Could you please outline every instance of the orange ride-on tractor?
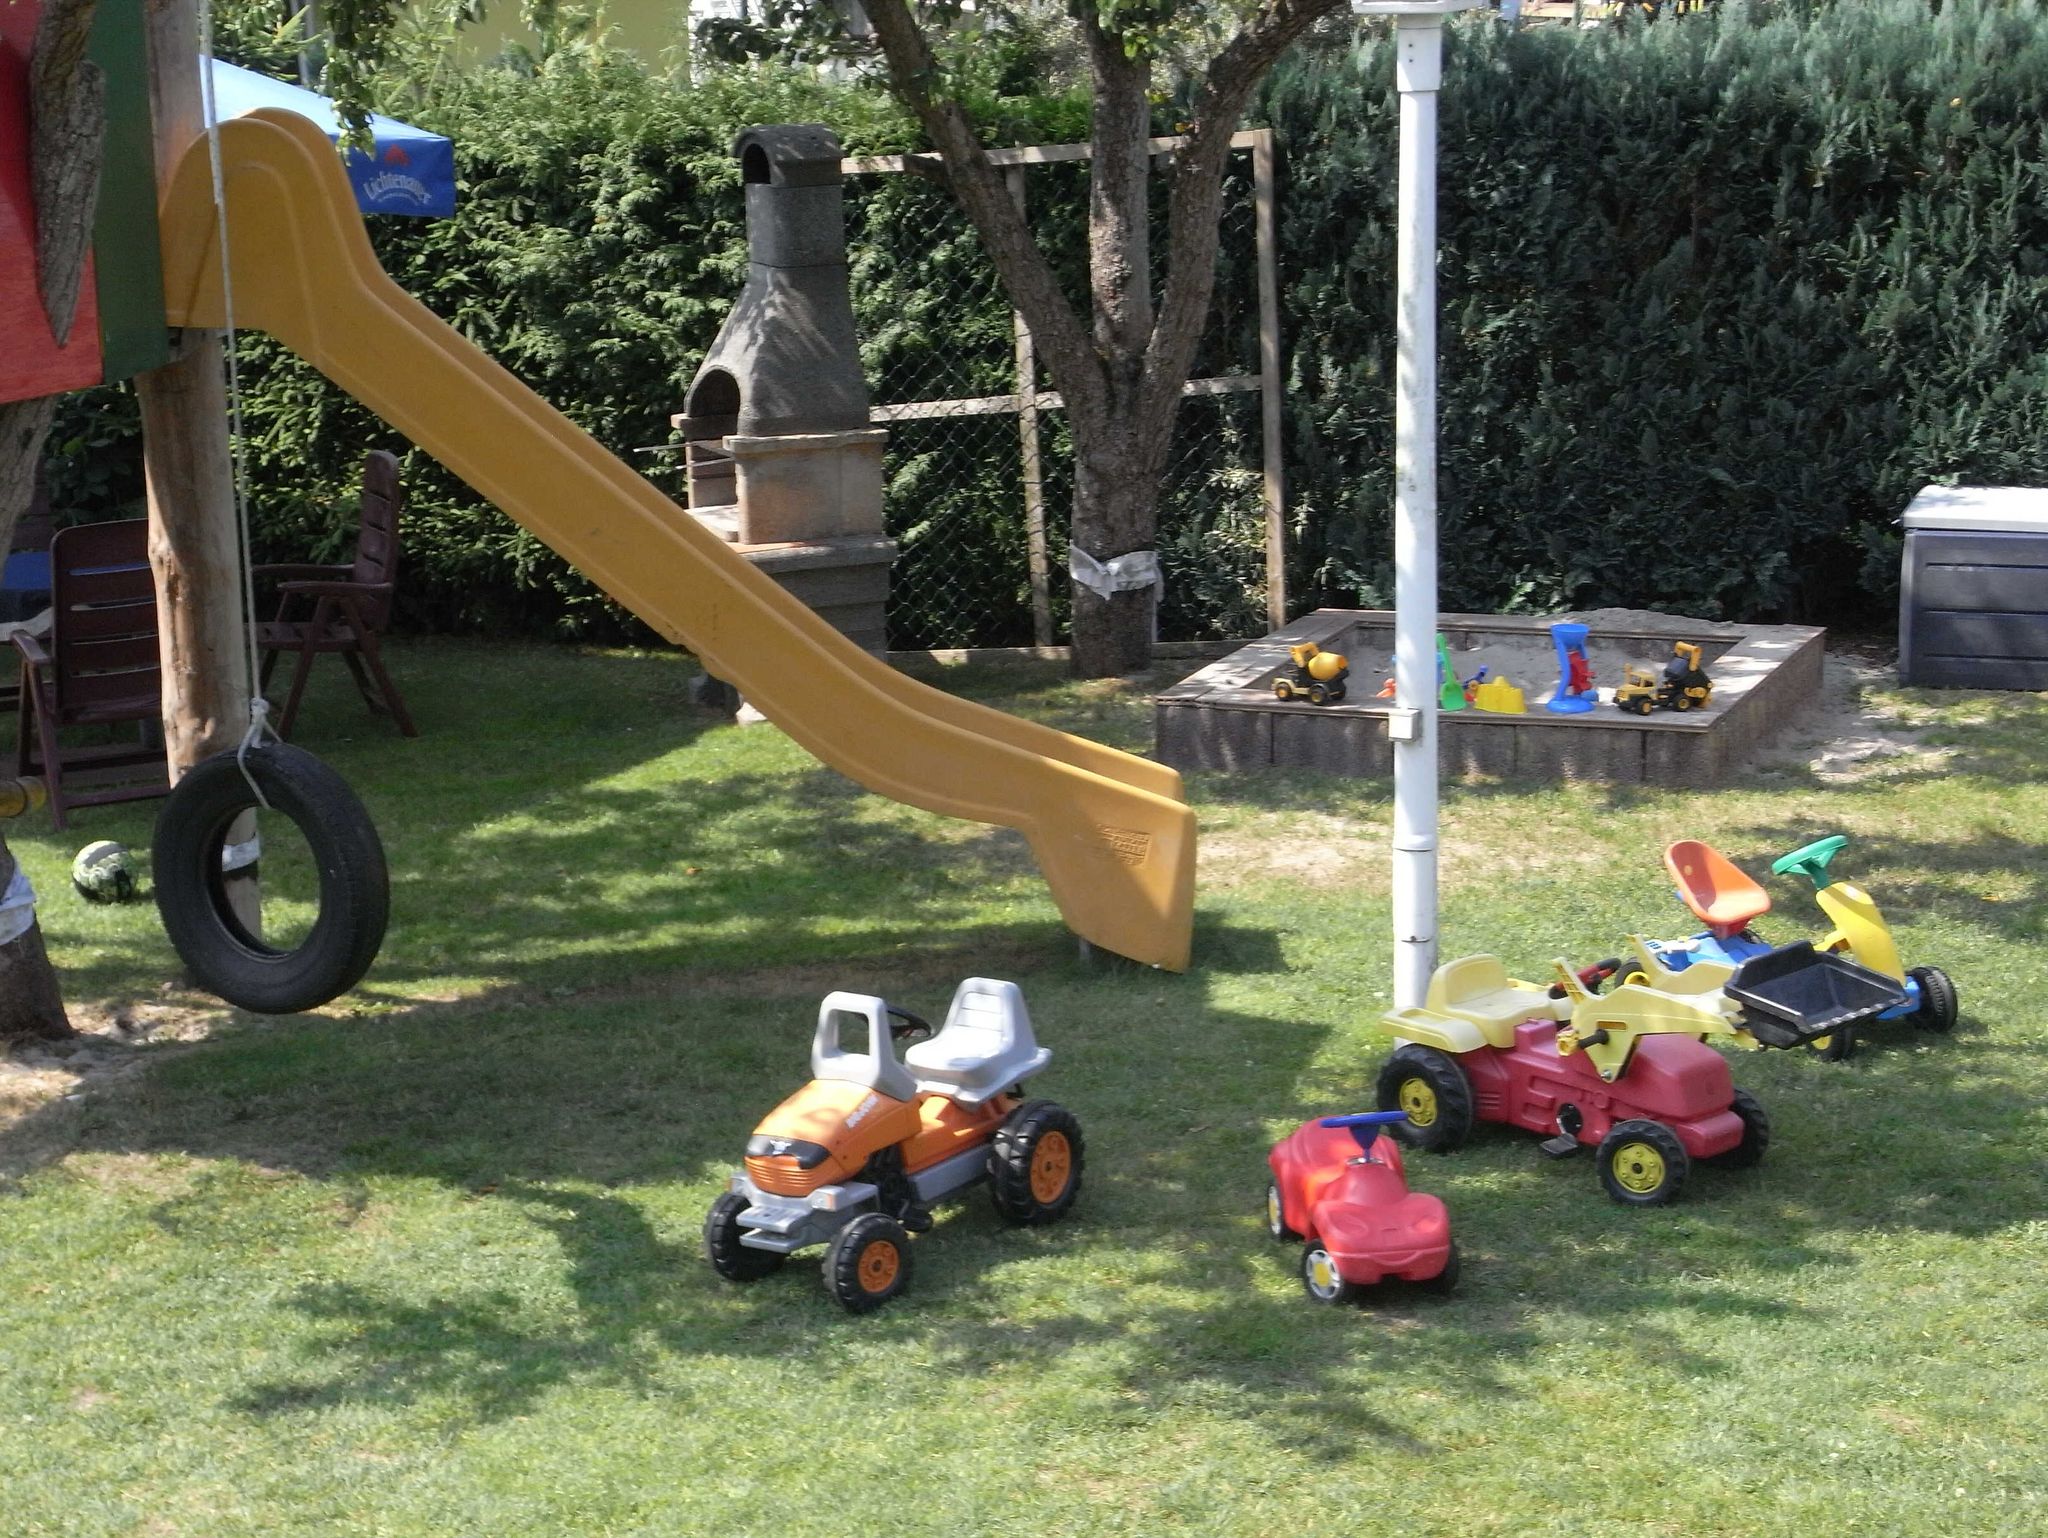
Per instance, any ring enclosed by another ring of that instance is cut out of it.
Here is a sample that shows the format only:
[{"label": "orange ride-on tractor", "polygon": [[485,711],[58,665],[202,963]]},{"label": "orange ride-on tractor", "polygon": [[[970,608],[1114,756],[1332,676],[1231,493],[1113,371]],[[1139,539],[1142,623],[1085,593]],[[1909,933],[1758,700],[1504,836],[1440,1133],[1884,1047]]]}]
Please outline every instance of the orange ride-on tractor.
[{"label": "orange ride-on tractor", "polygon": [[[1055,1221],[1069,1210],[1080,1188],[1085,1146],[1074,1115],[1048,1100],[1023,1100],[1018,1085],[1044,1068],[1052,1054],[1035,1042],[1021,992],[1014,983],[972,977],[960,983],[942,1029],[877,997],[834,991],[821,1003],[812,1052],[812,1080],[766,1116],[746,1145],[744,1167],[712,1206],[704,1225],[705,1253],[715,1272],[734,1283],[765,1278],[797,1250],[824,1243],[824,1283],[835,1299],[854,1314],[870,1311],[905,1289],[912,1269],[910,1235],[932,1227],[931,1206],[986,1180],[998,1215],[1020,1226]],[[865,1025],[866,1051],[849,1050],[842,1038]],[[900,1063],[893,1048],[898,1039],[909,1043]]]}]

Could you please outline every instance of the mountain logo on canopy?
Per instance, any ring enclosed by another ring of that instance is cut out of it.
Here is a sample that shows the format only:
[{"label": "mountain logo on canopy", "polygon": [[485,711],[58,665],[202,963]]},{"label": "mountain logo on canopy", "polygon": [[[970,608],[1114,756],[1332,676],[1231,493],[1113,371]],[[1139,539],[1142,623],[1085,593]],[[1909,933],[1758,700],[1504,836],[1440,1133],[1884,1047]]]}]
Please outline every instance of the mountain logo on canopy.
[{"label": "mountain logo on canopy", "polygon": [[411,158],[401,145],[392,144],[383,151],[381,158],[385,164],[403,167],[411,164]]}]

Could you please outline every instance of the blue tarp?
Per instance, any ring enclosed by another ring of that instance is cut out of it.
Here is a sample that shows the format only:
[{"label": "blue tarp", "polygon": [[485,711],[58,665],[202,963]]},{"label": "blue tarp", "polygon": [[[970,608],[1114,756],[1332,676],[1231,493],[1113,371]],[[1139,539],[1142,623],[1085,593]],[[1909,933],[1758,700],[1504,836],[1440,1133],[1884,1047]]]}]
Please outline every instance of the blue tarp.
[{"label": "blue tarp", "polygon": [[[362,211],[430,217],[451,217],[455,209],[454,151],[451,140],[379,115],[371,115],[374,154],[351,150],[346,157],[346,170]],[[343,131],[332,101],[313,92],[216,60],[206,60],[211,69],[213,98],[220,118],[233,118],[264,108],[280,108],[305,117],[336,140]]]}]

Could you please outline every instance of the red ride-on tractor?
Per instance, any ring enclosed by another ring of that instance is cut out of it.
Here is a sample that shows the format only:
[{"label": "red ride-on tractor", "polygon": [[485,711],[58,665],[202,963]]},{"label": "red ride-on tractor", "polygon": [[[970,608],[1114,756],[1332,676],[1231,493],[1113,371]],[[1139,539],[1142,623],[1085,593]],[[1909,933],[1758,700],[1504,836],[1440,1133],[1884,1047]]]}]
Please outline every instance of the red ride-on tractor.
[{"label": "red ride-on tractor", "polygon": [[[911,1276],[910,1234],[932,1227],[931,1205],[986,1181],[998,1215],[1016,1225],[1047,1223],[1065,1216],[1080,1188],[1084,1150],[1080,1126],[1071,1113],[1050,1101],[1023,1099],[1018,1086],[1047,1066],[1051,1051],[1037,1046],[1020,991],[1014,983],[970,977],[959,986],[942,1029],[877,997],[835,991],[822,1002],[812,1050],[812,1080],[768,1114],[748,1141],[744,1166],[706,1215],[703,1244],[711,1267],[730,1282],[752,1282],[773,1273],[792,1252],[823,1243],[825,1287],[849,1312],[867,1313],[902,1291]],[[849,1050],[841,1039],[847,1029],[865,1027],[867,1051]],[[911,1042],[899,1063],[893,1043]]]},{"label": "red ride-on tractor", "polygon": [[1386,1133],[1390,1125],[1405,1122],[1405,1112],[1382,1111],[1309,1120],[1271,1149],[1266,1222],[1273,1239],[1303,1241],[1300,1269],[1304,1288],[1311,1301],[1332,1305],[1356,1300],[1364,1288],[1395,1277],[1448,1293],[1457,1283],[1461,1264],[1444,1205],[1437,1197],[1408,1190],[1401,1150]]},{"label": "red ride-on tractor", "polygon": [[1638,941],[1623,984],[1602,995],[1591,991],[1625,969],[1617,960],[1576,973],[1560,960],[1550,988],[1511,979],[1496,956],[1471,956],[1442,965],[1433,977],[1424,1006],[1387,1013],[1378,1027],[1401,1043],[1378,1075],[1380,1107],[1407,1113],[1395,1135],[1420,1148],[1443,1153],[1462,1144],[1476,1119],[1503,1122],[1550,1135],[1541,1150],[1556,1158],[1594,1147],[1602,1185],[1614,1200],[1631,1206],[1661,1205],[1676,1197],[1695,1161],[1741,1169],[1762,1160],[1771,1129],[1760,1103],[1732,1083],[1728,1060],[1703,1042],[1710,1035],[1748,1046],[1792,1047],[1894,1003],[1904,995],[1854,965],[1805,947],[1789,948],[1717,978],[1702,968],[1672,972]]}]

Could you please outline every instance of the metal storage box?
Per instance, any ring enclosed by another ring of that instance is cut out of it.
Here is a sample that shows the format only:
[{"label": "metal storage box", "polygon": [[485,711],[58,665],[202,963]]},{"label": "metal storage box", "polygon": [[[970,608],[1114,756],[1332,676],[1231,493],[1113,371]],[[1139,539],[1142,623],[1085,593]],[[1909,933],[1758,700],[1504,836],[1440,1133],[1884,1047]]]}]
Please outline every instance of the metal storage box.
[{"label": "metal storage box", "polygon": [[2048,489],[1929,486],[1905,510],[1899,629],[1899,678],[1906,685],[2048,691]]}]

